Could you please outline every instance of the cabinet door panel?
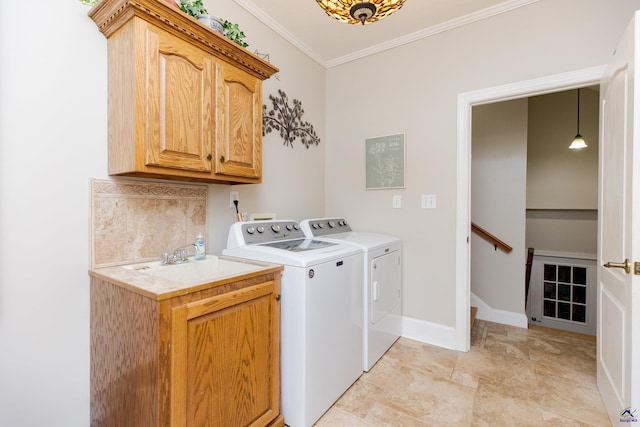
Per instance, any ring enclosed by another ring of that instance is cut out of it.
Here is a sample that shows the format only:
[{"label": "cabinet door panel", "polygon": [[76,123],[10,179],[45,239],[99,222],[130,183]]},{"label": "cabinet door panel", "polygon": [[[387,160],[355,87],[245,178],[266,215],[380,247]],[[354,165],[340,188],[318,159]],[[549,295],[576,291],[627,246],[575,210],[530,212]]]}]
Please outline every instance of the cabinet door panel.
[{"label": "cabinet door panel", "polygon": [[173,346],[174,386],[179,384],[179,389],[173,389],[175,420],[183,420],[185,426],[265,426],[279,414],[279,341],[276,336],[279,331],[279,307],[275,299],[276,286],[273,281],[258,285],[175,308],[172,315],[174,341]]},{"label": "cabinet door panel", "polygon": [[261,139],[262,127],[261,82],[256,78],[223,62],[219,62],[215,65],[217,70],[218,96],[217,119],[218,128],[217,133],[215,170],[216,174],[256,178],[261,178]]},{"label": "cabinet door panel", "polygon": [[146,112],[139,112],[143,117],[147,116],[147,147],[145,165],[207,172],[211,172],[211,161],[206,158],[212,153],[214,132],[214,117],[212,101],[214,97],[214,71],[213,58],[205,52],[198,49],[155,28],[150,28],[147,32],[148,68],[147,73]]},{"label": "cabinet door panel", "polygon": [[[188,340],[188,356],[189,360],[187,382],[187,425],[236,426],[246,426],[263,416],[270,407],[270,389],[263,386],[269,383],[270,334],[269,324],[259,320],[269,318],[271,309],[268,295],[254,300],[189,321]],[[250,401],[245,398],[251,396]]]}]

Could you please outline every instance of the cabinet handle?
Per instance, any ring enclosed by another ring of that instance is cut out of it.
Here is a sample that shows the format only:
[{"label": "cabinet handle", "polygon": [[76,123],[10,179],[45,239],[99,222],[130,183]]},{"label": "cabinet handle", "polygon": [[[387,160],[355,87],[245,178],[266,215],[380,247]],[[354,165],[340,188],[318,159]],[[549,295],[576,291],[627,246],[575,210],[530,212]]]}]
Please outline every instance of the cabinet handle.
[{"label": "cabinet handle", "polygon": [[210,161],[211,159],[212,161],[212,155],[210,152],[206,157],[206,159]]},{"label": "cabinet handle", "polygon": [[225,157],[224,156],[220,156],[220,162],[224,162],[225,161]]},{"label": "cabinet handle", "polygon": [[276,300],[279,301],[280,301],[281,297],[281,294],[277,294],[279,295],[276,295]]}]

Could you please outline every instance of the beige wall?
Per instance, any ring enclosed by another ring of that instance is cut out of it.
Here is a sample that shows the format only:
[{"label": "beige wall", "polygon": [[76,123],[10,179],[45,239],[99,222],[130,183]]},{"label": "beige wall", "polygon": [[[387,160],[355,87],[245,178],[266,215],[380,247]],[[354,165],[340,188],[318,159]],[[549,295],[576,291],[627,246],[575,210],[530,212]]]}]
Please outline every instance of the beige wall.
[{"label": "beige wall", "polygon": [[598,117],[599,91],[587,88],[581,89],[580,131],[589,146],[581,150],[569,150],[568,146],[577,133],[577,90],[566,91],[533,97],[529,99],[529,134],[527,180],[527,209],[597,209],[598,181]]},{"label": "beige wall", "polygon": [[525,247],[525,209],[527,150],[527,99],[510,101],[474,107],[472,113],[471,217],[471,221],[493,234],[511,246],[513,250],[509,253],[494,249],[493,245],[473,232],[471,238],[471,292],[494,309],[517,313],[524,313],[524,276],[526,252]]},{"label": "beige wall", "polygon": [[277,131],[263,137],[263,183],[256,185],[210,185],[208,210],[209,240],[208,250],[219,254],[226,246],[229,226],[235,221],[235,210],[229,207],[229,191],[238,191],[240,196],[239,209],[248,213],[274,213],[278,219],[292,219],[300,221],[305,218],[321,216],[324,212],[325,200],[325,151],[328,144],[325,129],[325,69],[298,50],[291,44],[275,34],[233,1],[203,0],[210,13],[239,23],[247,35],[250,51],[269,54],[270,60],[281,71],[263,83],[263,104],[272,109],[268,95],[278,95],[278,90],[282,89],[287,94],[291,107],[294,99],[301,100],[304,111],[303,120],[311,123],[320,139],[320,144],[306,149],[298,137],[291,147],[285,146]]},{"label": "beige wall", "polygon": [[527,212],[526,233],[526,245],[538,251],[550,251],[589,254],[597,254],[597,210],[535,210]]},{"label": "beige wall", "polygon": [[[356,61],[327,70],[327,133],[326,214],[346,216],[357,228],[389,232],[402,238],[404,246],[403,278],[404,282],[403,315],[432,323],[451,326],[455,323],[456,154],[457,97],[460,93],[602,65],[607,62],[634,10],[640,8],[640,0],[626,0],[613,2],[598,0],[542,0],[503,14],[430,37]],[[365,191],[363,183],[363,146],[365,138],[405,132],[407,144],[406,188],[399,191]],[[437,194],[437,210],[420,210],[420,194]],[[392,209],[391,199],[394,192],[403,195],[403,209]]]},{"label": "beige wall", "polygon": [[571,90],[529,98],[529,131],[527,181],[527,246],[538,250],[594,254],[597,250],[597,223],[599,116],[599,92],[593,88],[582,88],[581,92],[580,131],[588,144],[588,148],[578,151],[566,149],[577,132],[577,90]]},{"label": "beige wall", "polygon": [[[107,179],[107,65],[106,40],[86,14],[89,8],[74,0],[34,0],[28,4],[42,19],[25,23],[23,3],[6,1],[0,3],[0,426],[63,427],[89,425],[89,230],[89,178]],[[209,11],[240,24],[247,35],[250,50],[269,54],[271,62],[280,68],[279,79],[272,78],[263,85],[265,99],[282,88],[291,99],[301,99],[305,114],[304,119],[312,123],[321,139],[320,145],[306,149],[297,141],[294,148],[284,147],[279,136],[272,134],[264,138],[264,184],[250,186],[208,185],[208,252],[219,253],[225,245],[229,225],[236,217],[229,205],[229,190],[240,191],[240,207],[249,212],[274,212],[280,217],[318,216],[324,213],[325,125],[325,70],[259,22],[233,1],[216,2],[203,0]],[[168,233],[157,233],[158,240]]]}]

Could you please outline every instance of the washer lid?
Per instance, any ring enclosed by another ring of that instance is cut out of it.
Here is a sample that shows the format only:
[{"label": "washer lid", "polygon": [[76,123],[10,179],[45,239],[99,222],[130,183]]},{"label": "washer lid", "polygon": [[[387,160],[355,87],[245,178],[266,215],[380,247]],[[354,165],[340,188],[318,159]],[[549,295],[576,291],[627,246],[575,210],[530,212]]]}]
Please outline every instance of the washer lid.
[{"label": "washer lid", "polygon": [[311,239],[293,239],[295,240],[279,241],[268,243],[261,244],[261,246],[266,246],[284,250],[292,252],[301,252],[311,250],[319,249],[337,245],[337,243],[330,242]]}]

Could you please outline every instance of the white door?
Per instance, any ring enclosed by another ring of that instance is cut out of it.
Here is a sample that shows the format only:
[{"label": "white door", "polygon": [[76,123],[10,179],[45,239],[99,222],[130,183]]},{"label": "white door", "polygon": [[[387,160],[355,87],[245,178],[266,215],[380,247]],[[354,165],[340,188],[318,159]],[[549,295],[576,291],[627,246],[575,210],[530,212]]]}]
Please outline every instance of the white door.
[{"label": "white door", "polygon": [[622,422],[640,421],[640,276],[635,274],[634,261],[640,261],[640,163],[640,129],[636,132],[635,127],[639,125],[640,100],[634,80],[640,39],[636,26],[640,18],[637,11],[621,40],[601,82],[601,113],[599,213],[598,274],[598,319],[597,376],[598,386],[613,425],[618,425]]}]

